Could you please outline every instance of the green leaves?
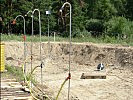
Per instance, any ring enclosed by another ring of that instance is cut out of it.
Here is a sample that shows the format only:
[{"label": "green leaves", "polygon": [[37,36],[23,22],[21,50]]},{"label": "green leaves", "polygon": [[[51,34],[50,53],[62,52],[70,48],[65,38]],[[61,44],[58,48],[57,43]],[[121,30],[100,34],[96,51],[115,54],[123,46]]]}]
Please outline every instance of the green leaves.
[{"label": "green leaves", "polygon": [[[18,24],[14,26],[10,24],[12,20],[13,19],[18,15],[20,14],[24,16],[29,10],[38,9],[41,11],[42,34],[47,33],[48,23],[48,17],[46,14],[47,9],[52,11],[51,15],[49,15],[49,19],[50,23],[49,24],[50,28],[50,32],[56,31],[58,33],[62,33],[64,37],[65,36],[68,36],[69,30],[69,6],[66,6],[64,10],[63,9],[64,23],[63,21],[60,14],[59,10],[63,4],[63,3],[67,1],[71,3],[72,7],[72,36],[80,36],[80,33],[86,32],[83,34],[87,34],[90,33],[93,35],[99,36],[103,34],[110,36],[116,36],[116,34],[132,34],[133,27],[132,23],[133,17],[133,0],[0,0],[1,18],[2,16],[3,22],[3,32],[6,33],[10,31],[10,32],[14,33],[18,33],[22,32],[23,34],[23,22],[21,18],[17,20]],[[39,13],[35,12],[34,17],[34,28],[35,34],[39,34],[38,18],[38,14]],[[25,16],[26,22],[26,32],[30,34],[31,32],[31,17],[30,16],[26,17]]]},{"label": "green leaves", "polygon": [[133,33],[133,22],[130,21],[123,17],[114,17],[107,22],[105,22],[106,30],[106,34],[113,36],[116,36],[121,35],[119,36],[127,35],[127,36]]}]

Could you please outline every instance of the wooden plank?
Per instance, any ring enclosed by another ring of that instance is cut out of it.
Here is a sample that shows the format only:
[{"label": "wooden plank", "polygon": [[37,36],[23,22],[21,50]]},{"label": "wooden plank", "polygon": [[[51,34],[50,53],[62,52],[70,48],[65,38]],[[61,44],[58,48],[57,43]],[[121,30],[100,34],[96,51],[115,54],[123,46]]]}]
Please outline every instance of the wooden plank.
[{"label": "wooden plank", "polygon": [[5,96],[7,97],[2,97],[1,100],[33,100],[32,96],[24,97],[19,97],[9,96]]},{"label": "wooden plank", "polygon": [[101,72],[103,71],[99,72],[101,71],[93,71],[95,72],[82,73],[81,78],[82,79],[106,79],[106,72]]},{"label": "wooden plank", "polygon": [[6,80],[2,80],[1,83],[1,98],[0,99],[3,100],[32,100],[31,94],[22,90],[21,88],[24,87],[18,82],[16,82],[16,79],[4,79]]},{"label": "wooden plank", "polygon": [[33,100],[32,96],[28,96],[30,97],[15,97],[14,100]]},{"label": "wooden plank", "polygon": [[16,82],[16,79],[2,79],[1,82]]}]

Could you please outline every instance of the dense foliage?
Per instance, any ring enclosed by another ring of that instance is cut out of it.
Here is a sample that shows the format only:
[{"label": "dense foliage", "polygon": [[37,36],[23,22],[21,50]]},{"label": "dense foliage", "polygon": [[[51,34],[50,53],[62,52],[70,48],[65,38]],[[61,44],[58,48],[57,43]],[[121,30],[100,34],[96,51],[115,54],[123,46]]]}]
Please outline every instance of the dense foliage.
[{"label": "dense foliage", "polygon": [[[13,19],[18,15],[20,14],[24,16],[28,11],[37,8],[41,11],[42,35],[43,34],[47,34],[47,31],[48,17],[50,21],[50,31],[51,35],[54,32],[58,33],[63,36],[68,36],[69,32],[69,6],[65,6],[62,16],[59,10],[65,1],[71,2],[72,6],[72,36],[75,37],[86,36],[91,35],[95,37],[100,36],[107,36],[114,37],[121,36],[121,37],[125,36],[127,37],[133,34],[133,0],[0,0],[0,26],[1,28],[0,33],[17,34],[22,34],[23,32],[23,20],[20,18],[17,19],[17,24],[15,25],[11,24]],[[31,15],[27,15],[29,16],[25,17],[26,23],[26,34],[31,34]],[[39,34],[38,18],[38,13],[37,11],[34,15],[34,32],[35,34]],[[47,16],[45,12],[45,11],[50,10],[52,11],[51,15]]]}]

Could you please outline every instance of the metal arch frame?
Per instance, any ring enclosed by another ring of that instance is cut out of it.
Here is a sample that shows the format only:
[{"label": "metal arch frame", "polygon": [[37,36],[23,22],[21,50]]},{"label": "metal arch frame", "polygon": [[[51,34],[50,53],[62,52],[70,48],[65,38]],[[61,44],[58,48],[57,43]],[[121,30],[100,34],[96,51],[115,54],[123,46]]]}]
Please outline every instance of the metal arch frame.
[{"label": "metal arch frame", "polygon": [[[69,77],[72,77],[70,75],[71,75],[70,70],[71,72],[71,65],[70,67],[71,63],[70,59],[71,60],[70,58],[71,48],[71,18],[72,16],[71,15],[72,11],[72,7],[70,3],[69,2],[65,2],[61,8],[60,11],[61,13],[65,5],[69,5],[70,9],[70,35],[69,40],[70,38],[69,42]],[[69,79],[68,92],[68,100],[69,100],[70,86],[70,78]]]},{"label": "metal arch frame", "polygon": [[[24,72],[26,75],[26,62],[25,64],[26,56],[26,43],[24,39]],[[24,35],[26,35],[25,26],[25,20],[24,16],[20,15],[16,16],[17,17],[13,20],[15,20],[19,17],[22,17],[24,22],[24,27],[23,25],[24,29]]]}]

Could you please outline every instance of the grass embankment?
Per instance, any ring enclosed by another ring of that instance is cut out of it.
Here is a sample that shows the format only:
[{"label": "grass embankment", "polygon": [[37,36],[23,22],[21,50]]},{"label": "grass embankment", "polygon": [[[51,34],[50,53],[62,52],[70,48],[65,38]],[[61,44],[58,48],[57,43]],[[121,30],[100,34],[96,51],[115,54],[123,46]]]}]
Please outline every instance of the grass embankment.
[{"label": "grass embankment", "polygon": [[[80,43],[85,42],[100,43],[104,43],[119,44],[133,46],[133,36],[132,36],[128,38],[123,39],[112,37],[107,36],[103,37],[99,37],[95,38],[97,37],[87,36],[89,37],[80,37],[72,38],[72,42],[78,42]],[[2,34],[1,37],[1,41],[23,41],[23,36],[21,35],[8,35]],[[57,36],[55,38],[56,43],[57,42],[65,42],[69,41],[69,38],[65,38]],[[33,36],[33,42],[39,42],[40,40],[40,39],[39,35],[35,35],[37,36]],[[46,36],[42,36],[42,42],[44,42],[48,41],[48,37]],[[26,36],[26,41],[30,42],[31,40],[31,36]],[[50,41],[54,42],[52,41],[54,41],[54,37],[52,35],[50,38]]]}]

